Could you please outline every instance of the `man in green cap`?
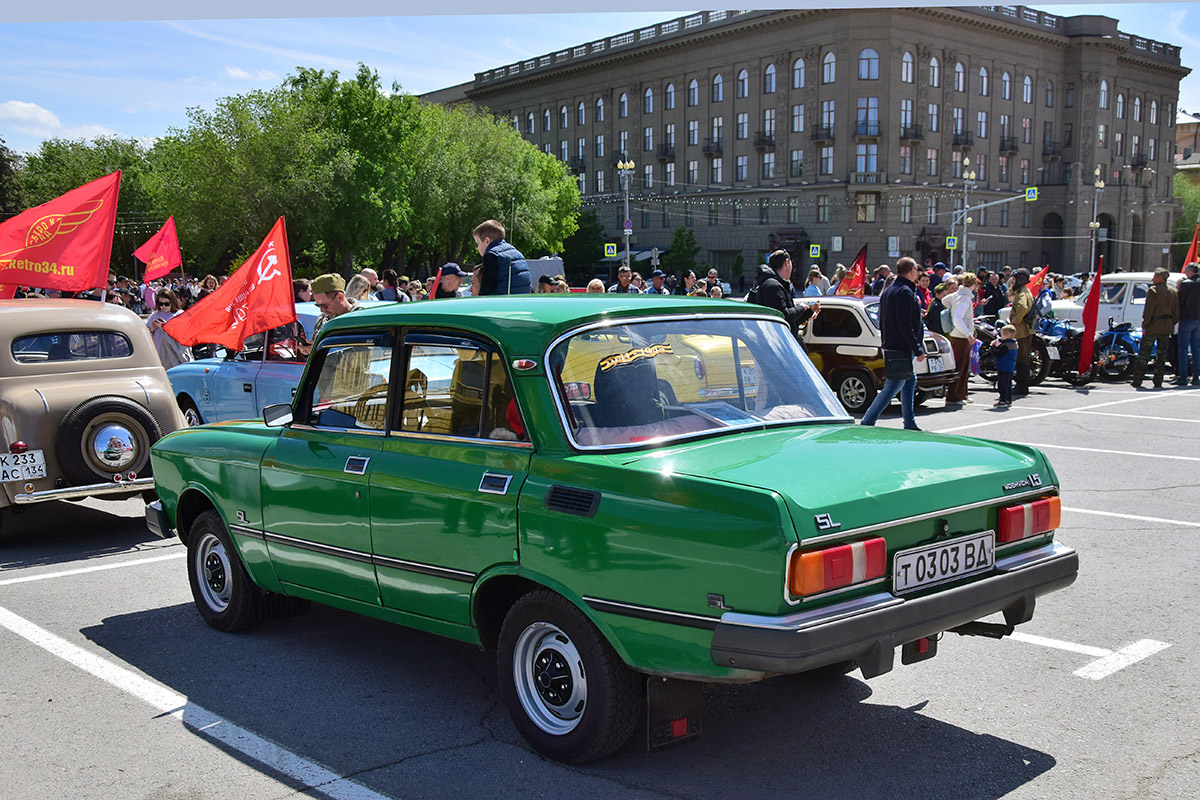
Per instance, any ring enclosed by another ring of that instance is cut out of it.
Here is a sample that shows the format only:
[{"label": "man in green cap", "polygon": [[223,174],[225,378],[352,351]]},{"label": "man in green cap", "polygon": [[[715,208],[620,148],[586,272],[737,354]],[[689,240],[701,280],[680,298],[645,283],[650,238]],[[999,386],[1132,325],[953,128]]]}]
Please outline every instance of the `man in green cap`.
[{"label": "man in green cap", "polygon": [[314,324],[313,337],[314,342],[325,323],[334,318],[358,309],[360,305],[356,300],[346,297],[344,292],[346,284],[345,280],[339,274],[327,273],[319,276],[311,282],[314,303],[322,312]]},{"label": "man in green cap", "polygon": [[1132,382],[1133,387],[1140,388],[1149,364],[1151,354],[1157,347],[1153,385],[1160,388],[1164,379],[1170,338],[1179,319],[1179,307],[1177,294],[1168,284],[1169,270],[1160,267],[1154,270],[1152,283],[1147,292],[1143,311],[1142,334],[1137,362]]}]

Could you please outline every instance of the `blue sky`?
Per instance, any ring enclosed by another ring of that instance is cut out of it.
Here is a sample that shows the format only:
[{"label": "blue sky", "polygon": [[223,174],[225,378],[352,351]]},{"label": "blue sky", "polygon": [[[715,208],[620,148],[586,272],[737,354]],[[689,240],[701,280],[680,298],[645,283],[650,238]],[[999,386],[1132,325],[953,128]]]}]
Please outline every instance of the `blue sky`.
[{"label": "blue sky", "polygon": [[[212,107],[217,98],[275,85],[298,65],[352,72],[360,60],[379,72],[386,86],[397,80],[406,91],[420,93],[470,80],[476,72],[685,14],[684,10],[575,14],[536,14],[319,18],[21,22],[0,23],[0,137],[16,152],[34,151],[45,137],[86,138],[104,134],[152,140],[174,126],[185,126],[187,107]],[[1118,19],[1122,31],[1182,46],[1184,66],[1200,67],[1200,5],[1156,3],[1099,4],[1033,5],[1055,14],[1103,14]],[[1200,75],[1191,75],[1181,85],[1180,107],[1200,112]],[[274,10],[247,0],[240,8]],[[295,2],[287,7],[301,11],[314,5]],[[516,8],[534,8],[531,2],[518,1]],[[350,0],[351,11],[365,7]]]}]

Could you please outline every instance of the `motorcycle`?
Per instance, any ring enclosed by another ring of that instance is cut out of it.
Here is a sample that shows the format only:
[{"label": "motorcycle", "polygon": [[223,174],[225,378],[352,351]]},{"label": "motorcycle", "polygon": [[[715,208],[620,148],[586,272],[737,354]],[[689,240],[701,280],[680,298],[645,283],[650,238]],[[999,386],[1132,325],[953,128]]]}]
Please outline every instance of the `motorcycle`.
[{"label": "motorcycle", "polygon": [[1134,370],[1141,339],[1140,332],[1134,330],[1131,322],[1116,324],[1114,318],[1110,317],[1108,321],[1109,329],[1099,336],[1096,346],[1097,374],[1102,380],[1120,382],[1129,380]]},{"label": "motorcycle", "polygon": [[1045,338],[1050,360],[1049,374],[1064,380],[1072,386],[1082,386],[1089,382],[1096,376],[1097,370],[1095,361],[1082,373],[1078,369],[1084,333],[1082,328],[1065,324],[1061,324],[1053,328],[1057,333],[1053,335],[1042,334]]},{"label": "motorcycle", "polygon": [[[976,337],[980,344],[980,376],[992,383],[996,383],[995,354],[989,346],[999,337],[999,326],[1003,324],[994,317],[983,316],[975,318]],[[1030,354],[1030,374],[1029,385],[1033,386],[1042,383],[1051,371],[1054,360],[1060,358],[1057,349],[1053,349],[1049,342],[1049,338],[1043,334],[1035,331]]]}]

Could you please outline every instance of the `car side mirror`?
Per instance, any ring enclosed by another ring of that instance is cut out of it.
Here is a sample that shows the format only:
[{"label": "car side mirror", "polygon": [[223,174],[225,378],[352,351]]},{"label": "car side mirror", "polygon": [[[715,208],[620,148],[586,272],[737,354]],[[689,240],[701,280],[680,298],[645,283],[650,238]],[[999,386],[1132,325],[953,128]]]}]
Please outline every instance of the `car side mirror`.
[{"label": "car side mirror", "polygon": [[268,427],[282,427],[292,422],[292,407],[287,404],[276,404],[268,406],[263,409],[263,418],[264,424]]}]

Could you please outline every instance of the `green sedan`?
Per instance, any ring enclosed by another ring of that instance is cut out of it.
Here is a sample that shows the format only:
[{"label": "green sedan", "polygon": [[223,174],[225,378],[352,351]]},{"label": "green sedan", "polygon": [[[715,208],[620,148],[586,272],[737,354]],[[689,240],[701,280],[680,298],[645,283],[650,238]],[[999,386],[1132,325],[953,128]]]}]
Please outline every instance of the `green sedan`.
[{"label": "green sedan", "polygon": [[200,615],[215,629],[234,632],[320,602],[496,650],[501,692],[517,729],[538,752],[569,763],[593,761],[623,746],[643,718],[652,749],[680,741],[700,732],[702,683],[752,681],[783,673],[860,671],[868,679],[903,664],[932,657],[943,632],[1001,637],[1032,617],[1037,596],[1072,584],[1079,567],[1075,551],[1052,540],[1060,515],[1057,479],[1045,456],[1033,448],[961,437],[855,426],[775,311],[738,303],[666,297],[541,295],[398,304],[364,310],[328,322],[316,341],[291,406],[267,407],[261,420],[220,423],[167,434],[151,450],[158,501],[147,512],[150,529],[186,542],[189,581]]}]

